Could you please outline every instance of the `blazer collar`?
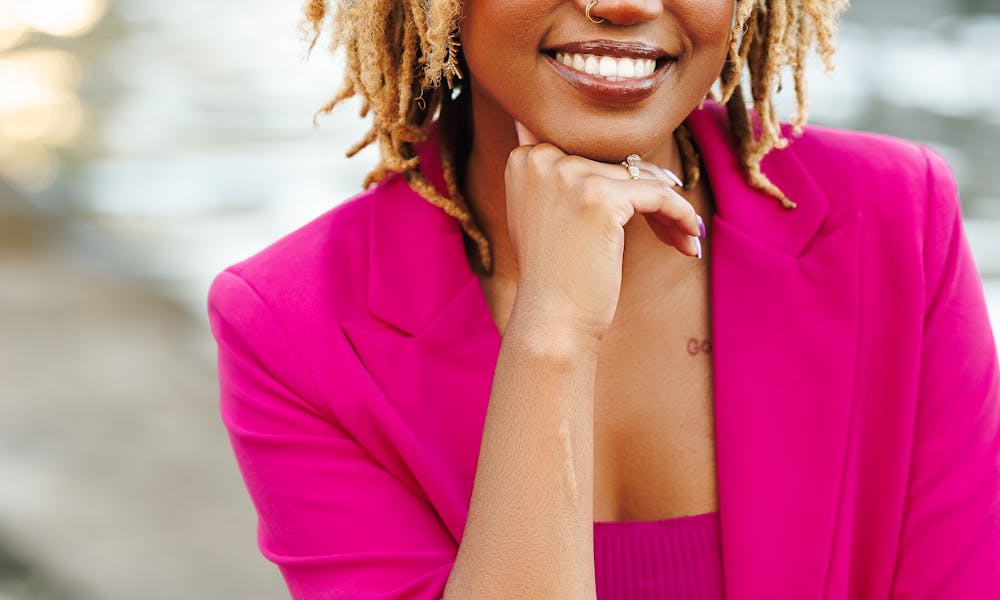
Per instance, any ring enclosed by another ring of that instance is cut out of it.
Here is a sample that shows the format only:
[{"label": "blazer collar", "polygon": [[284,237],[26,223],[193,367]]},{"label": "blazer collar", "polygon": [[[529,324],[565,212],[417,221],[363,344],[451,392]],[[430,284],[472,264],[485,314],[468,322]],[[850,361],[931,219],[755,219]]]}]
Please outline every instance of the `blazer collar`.
[{"label": "blazer collar", "polygon": [[687,120],[707,168],[711,185],[715,191],[716,215],[754,238],[776,250],[796,257],[814,236],[827,217],[830,207],[825,195],[793,152],[773,151],[762,162],[762,170],[788,196],[797,202],[797,209],[789,210],[765,193],[746,184],[729,130],[725,109],[717,103],[706,102],[705,107],[693,112]]},{"label": "blazer collar", "polygon": [[[822,599],[830,565],[839,510],[846,446],[851,418],[861,290],[860,269],[861,214],[831,218],[830,204],[792,149],[777,151],[767,157],[762,170],[799,205],[790,210],[744,183],[722,106],[709,102],[688,118],[706,168],[717,206],[709,231],[717,473],[726,595],[731,600],[758,598]],[[399,467],[409,484],[423,491],[437,508],[455,541],[461,539],[477,457],[467,456],[478,443],[500,340],[483,294],[466,259],[459,223],[412,191],[401,177],[395,176],[377,189],[371,206],[368,305],[370,313],[396,330],[376,331],[370,324],[344,323],[345,330],[385,397],[406,424],[391,423],[397,432],[428,428],[420,414],[432,409],[450,415],[448,436],[435,429],[398,436],[393,451],[378,437],[370,441],[380,461]],[[444,193],[436,135],[432,135],[419,151],[426,177]],[[357,407],[358,432],[370,431],[362,408]],[[420,388],[421,405],[412,406],[413,389]],[[401,371],[412,374],[418,381],[393,376]],[[437,440],[433,446],[420,442],[430,436]]]},{"label": "blazer collar", "polygon": [[[410,335],[416,334],[449,303],[474,274],[465,257],[461,228],[456,220],[412,190],[404,178],[397,174],[375,189],[371,210],[369,245],[369,283],[367,299],[369,311],[376,317]],[[427,139],[417,147],[424,177],[444,196],[449,195],[443,177],[437,132],[435,127]]]},{"label": "blazer collar", "polygon": [[[403,177],[395,175],[375,191],[369,241],[369,276],[368,305],[373,315],[407,333],[416,334],[448,303],[473,275],[465,257],[461,230],[456,220],[411,190]],[[797,257],[816,234],[830,212],[827,198],[793,152],[774,151],[764,160],[763,171],[799,205],[794,210],[786,209],[764,193],[746,185],[729,135],[724,108],[713,102],[706,102],[705,107],[692,113],[687,120],[703,157],[715,195],[716,218],[724,220],[750,237],[781,253]],[[443,178],[437,131],[432,129],[427,140],[417,147],[424,176],[443,196],[449,194]]]}]

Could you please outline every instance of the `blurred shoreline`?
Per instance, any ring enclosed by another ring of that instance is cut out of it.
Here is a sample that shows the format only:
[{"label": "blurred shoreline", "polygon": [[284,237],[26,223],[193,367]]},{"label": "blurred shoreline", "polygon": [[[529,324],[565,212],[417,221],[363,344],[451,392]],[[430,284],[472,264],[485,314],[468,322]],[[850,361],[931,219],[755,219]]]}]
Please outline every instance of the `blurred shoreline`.
[{"label": "blurred shoreline", "polygon": [[179,598],[235,598],[259,600],[287,596],[277,571],[256,552],[253,524],[255,520],[219,419],[213,343],[207,329],[182,305],[108,269],[65,237],[65,223],[53,223],[35,212],[0,184],[0,345],[0,372],[4,401],[0,405],[0,473],[4,491],[0,496],[0,600],[175,600]]}]

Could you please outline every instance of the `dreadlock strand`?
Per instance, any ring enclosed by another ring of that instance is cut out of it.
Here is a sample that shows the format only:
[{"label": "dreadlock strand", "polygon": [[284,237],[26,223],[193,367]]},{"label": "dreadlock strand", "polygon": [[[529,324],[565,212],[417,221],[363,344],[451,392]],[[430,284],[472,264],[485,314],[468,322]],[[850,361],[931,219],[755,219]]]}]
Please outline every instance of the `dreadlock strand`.
[{"label": "dreadlock strand", "polygon": [[694,143],[693,137],[687,125],[682,123],[675,132],[675,136],[681,155],[683,170],[683,188],[687,190],[691,190],[695,188],[701,177],[700,158]]},{"label": "dreadlock strand", "polygon": [[346,157],[350,158],[372,143],[376,141],[377,137],[377,128],[373,125],[361,140],[352,145],[346,153]]},{"label": "dreadlock strand", "polygon": [[322,26],[326,16],[327,7],[326,0],[308,0],[302,9],[306,19],[301,25],[301,30],[307,37],[306,26],[311,29],[311,37],[306,55],[310,55],[318,40],[322,31]]},{"label": "dreadlock strand", "polygon": [[809,46],[810,32],[809,16],[804,12],[800,12],[796,19],[796,49],[793,69],[797,111],[793,120],[794,132],[797,135],[801,134],[802,128],[807,120],[808,114],[809,93],[807,80],[805,76]]},{"label": "dreadlock strand", "polygon": [[480,266],[484,273],[492,273],[492,253],[488,239],[476,223],[471,209],[468,205],[460,191],[454,166],[456,158],[452,155],[451,148],[446,144],[441,144],[443,156],[447,159],[443,161],[443,174],[450,197],[461,214],[460,222],[463,229],[469,236],[475,244],[479,256]]},{"label": "dreadlock strand", "polygon": [[[365,178],[365,188],[378,183],[394,173],[401,173],[413,190],[457,220],[477,250],[480,266],[488,273],[493,263],[489,242],[461,192],[456,174],[455,138],[443,132],[439,139],[447,196],[427,182],[414,145],[426,140],[433,123],[454,103],[450,91],[462,76],[459,31],[462,0],[338,0],[334,9],[334,0],[304,0],[302,30],[311,51],[327,25],[331,27],[330,51],[344,50],[346,67],[342,87],[313,117],[330,112],[345,99],[359,97],[361,118],[371,113],[373,125],[347,152],[350,156],[373,144],[378,144],[380,161]],[[808,91],[805,75],[808,52],[814,48],[830,72],[835,48],[836,20],[848,0],[735,0],[735,14],[726,60],[719,75],[719,97],[727,111],[730,130],[748,183],[792,208],[796,205],[762,173],[761,162],[770,151],[786,146],[773,98],[781,86],[783,68],[790,67],[794,80],[797,110],[793,123],[796,133],[807,119]],[[702,173],[697,148],[689,130],[683,124],[674,132],[682,157],[686,187],[695,184]],[[743,82],[743,73],[749,73],[749,82]]]},{"label": "dreadlock strand", "polygon": [[726,66],[722,75],[721,89],[722,95],[720,101],[724,103],[728,101],[740,80],[742,72],[746,63],[750,45],[753,40],[756,27],[754,23],[758,7],[758,0],[740,0],[737,10],[734,28],[731,33],[730,44]]}]

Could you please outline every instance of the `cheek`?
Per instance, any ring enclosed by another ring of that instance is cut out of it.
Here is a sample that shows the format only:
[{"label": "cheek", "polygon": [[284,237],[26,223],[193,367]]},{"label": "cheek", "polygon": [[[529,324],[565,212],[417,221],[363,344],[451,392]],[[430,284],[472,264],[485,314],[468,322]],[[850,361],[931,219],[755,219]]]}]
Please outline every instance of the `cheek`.
[{"label": "cheek", "polygon": [[546,30],[552,7],[560,4],[550,0],[471,0],[464,3],[462,19],[460,23],[460,43],[470,77],[469,85],[473,95],[497,104],[509,114],[524,113],[525,107],[537,104],[537,93],[531,93],[532,74],[538,72],[541,59],[537,48]]},{"label": "cheek", "polygon": [[472,0],[464,3],[459,33],[463,49],[479,55],[490,55],[501,62],[512,53],[520,53],[527,49],[534,49],[535,31],[547,9],[547,3],[534,0],[501,1],[497,0]]},{"label": "cheek", "polygon": [[688,72],[692,82],[699,89],[703,87],[707,90],[719,75],[726,59],[732,27],[734,0],[676,0],[673,4],[672,8],[681,30],[686,38],[690,55],[684,70]]},{"label": "cheek", "polygon": [[673,3],[673,12],[681,23],[684,30],[690,38],[691,43],[697,47],[718,47],[728,45],[736,0],[709,0],[705,1],[689,0],[678,0]]},{"label": "cheek", "polygon": [[491,0],[472,0],[464,3],[459,35],[461,48],[473,77],[486,80],[505,77],[513,79],[518,67],[523,68],[535,59],[534,46],[530,25],[535,17],[532,13],[532,3]]}]

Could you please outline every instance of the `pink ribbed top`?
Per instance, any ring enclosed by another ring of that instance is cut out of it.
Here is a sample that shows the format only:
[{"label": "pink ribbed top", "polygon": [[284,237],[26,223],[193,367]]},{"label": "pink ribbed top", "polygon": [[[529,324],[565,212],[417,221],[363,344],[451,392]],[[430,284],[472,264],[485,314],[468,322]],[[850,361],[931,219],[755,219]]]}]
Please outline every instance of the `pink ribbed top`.
[{"label": "pink ribbed top", "polygon": [[719,534],[719,512],[715,512],[651,521],[594,521],[594,539],[597,598],[601,600],[721,600],[723,596],[721,545]]}]

